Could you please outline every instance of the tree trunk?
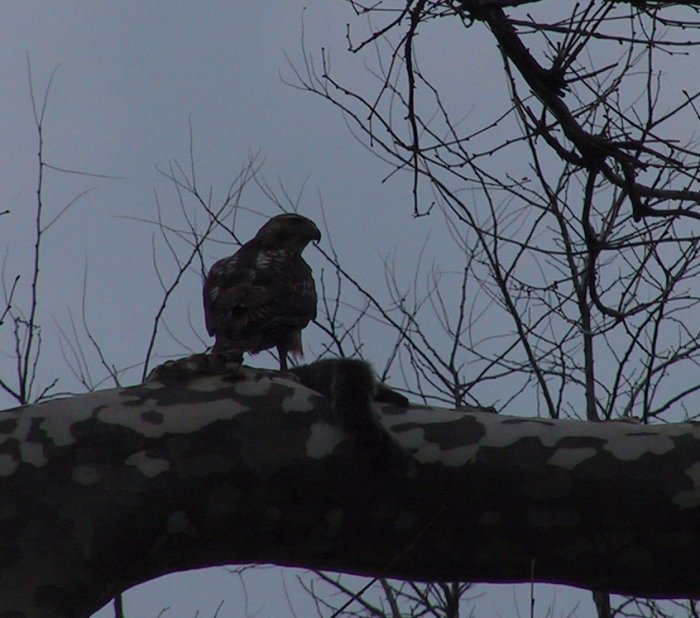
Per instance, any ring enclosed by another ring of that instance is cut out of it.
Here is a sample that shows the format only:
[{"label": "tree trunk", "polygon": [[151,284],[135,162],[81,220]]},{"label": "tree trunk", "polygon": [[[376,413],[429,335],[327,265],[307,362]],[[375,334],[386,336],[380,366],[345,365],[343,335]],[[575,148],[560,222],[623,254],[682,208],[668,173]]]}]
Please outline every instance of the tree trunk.
[{"label": "tree trunk", "polygon": [[528,582],[534,560],[535,580],[647,597],[692,597],[700,595],[700,426],[692,424],[644,425],[508,417],[486,412],[377,405],[382,421],[413,456],[413,465],[404,473],[373,462],[360,438],[353,439],[329,421],[329,401],[278,374],[223,364],[217,357],[198,355],[163,367],[143,385],[96,392],[3,412],[0,422],[0,618],[86,618],[122,589],[170,572],[219,564],[268,563],[418,580]]}]

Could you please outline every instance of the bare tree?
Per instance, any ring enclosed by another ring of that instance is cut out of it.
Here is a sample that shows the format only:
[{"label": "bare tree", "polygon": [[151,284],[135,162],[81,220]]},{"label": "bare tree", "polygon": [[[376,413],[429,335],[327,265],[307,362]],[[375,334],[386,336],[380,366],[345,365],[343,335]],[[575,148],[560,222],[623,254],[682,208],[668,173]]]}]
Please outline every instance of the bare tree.
[{"label": "bare tree", "polygon": [[[502,412],[534,399],[539,413],[553,418],[582,417],[594,421],[633,417],[642,423],[697,418],[699,383],[689,380],[700,358],[700,331],[694,318],[700,293],[697,283],[699,198],[698,91],[683,79],[687,61],[696,63],[700,34],[697,3],[588,1],[571,5],[544,1],[453,1],[403,0],[375,3],[347,0],[358,18],[348,26],[347,45],[374,79],[374,88],[337,74],[325,49],[316,54],[303,45],[301,62],[291,62],[290,85],[319,96],[340,109],[353,135],[387,165],[387,178],[406,173],[415,217],[441,214],[462,259],[457,268],[431,267],[424,295],[407,294],[389,264],[389,299],[379,299],[336,264],[341,273],[366,299],[367,312],[397,332],[396,360],[412,392],[458,406],[467,398],[488,392],[488,385],[510,385],[513,395],[495,403]],[[669,615],[678,610],[634,599],[611,604],[607,594],[593,593],[600,616],[634,616],[644,602],[651,608],[645,615]],[[477,77],[478,58],[500,55],[503,69],[500,94]],[[451,47],[442,71],[423,69],[423,63],[444,36]]]},{"label": "bare tree", "polygon": [[[0,315],[0,323],[3,346],[8,345],[12,351],[15,361],[15,370],[13,376],[0,376],[0,389],[20,405],[42,400],[56,395],[57,378],[51,378],[46,385],[41,382],[39,367],[42,361],[43,326],[46,316],[40,317],[41,275],[45,237],[53,226],[75,205],[93,189],[86,189],[79,192],[71,199],[54,211],[47,209],[45,202],[45,191],[48,173],[75,174],[80,176],[108,178],[108,176],[63,168],[47,160],[44,148],[44,130],[51,87],[58,68],[51,72],[41,96],[37,96],[29,55],[26,62],[30,97],[37,142],[36,192],[35,197],[32,257],[30,266],[25,272],[14,274],[8,272],[8,253],[4,256],[1,281],[4,307]],[[9,209],[1,214],[11,214]]]},{"label": "bare tree", "polygon": [[[659,65],[670,70],[697,46],[693,4],[592,2],[567,7],[542,1],[490,1],[430,2],[420,0],[368,6],[350,0],[349,4],[369,26],[363,35],[349,29],[348,44],[356,55],[373,52],[376,89],[361,93],[332,73],[329,57],[304,51],[294,84],[340,107],[357,137],[388,163],[388,176],[408,171],[414,216],[440,216],[456,247],[454,262],[448,265],[417,263],[416,278],[405,283],[390,261],[385,262],[388,290],[370,289],[346,267],[332,245],[324,254],[329,266],[322,276],[322,311],[317,324],[328,337],[319,354],[355,355],[363,353],[362,325],[371,321],[393,333],[395,344],[378,367],[383,375],[403,375],[407,391],[428,401],[439,401],[457,407],[483,399],[493,384],[513,394],[488,401],[507,413],[535,400],[538,413],[552,418],[583,417],[593,422],[634,416],[642,422],[696,418],[699,385],[676,378],[698,362],[700,332],[692,319],[699,295],[693,277],[699,267],[696,219],[698,161],[695,141],[682,127],[698,118],[695,92],[668,93]],[[189,169],[175,163],[163,173],[172,183],[183,219],[173,225],[165,221],[159,198],[153,222],[175,266],[165,276],[156,261],[163,292],[143,364],[144,377],[150,367],[174,292],[187,274],[199,276],[205,267],[202,245],[216,231],[233,241],[242,190],[253,177],[270,199],[284,209],[295,208],[300,197],[275,191],[258,174],[258,160],[252,156],[218,204],[199,186],[192,153]],[[483,102],[491,116],[477,126],[465,121],[464,101],[454,101],[439,80],[421,70],[421,46],[439,22],[490,36],[504,63],[504,97]],[[383,597],[357,597],[341,580],[320,576],[354,603],[354,615],[458,615],[467,584],[421,585],[377,581]],[[599,615],[668,615],[672,610],[638,598],[611,602],[606,593],[594,593]],[[15,283],[7,282],[3,315],[17,329],[37,322],[15,312]],[[23,367],[33,366],[39,340],[25,334],[17,353]],[[23,404],[30,385],[25,376],[17,391]],[[323,612],[342,612],[343,602],[324,606]],[[37,239],[46,228],[37,217]],[[691,614],[697,610],[692,602],[682,605]]]}]

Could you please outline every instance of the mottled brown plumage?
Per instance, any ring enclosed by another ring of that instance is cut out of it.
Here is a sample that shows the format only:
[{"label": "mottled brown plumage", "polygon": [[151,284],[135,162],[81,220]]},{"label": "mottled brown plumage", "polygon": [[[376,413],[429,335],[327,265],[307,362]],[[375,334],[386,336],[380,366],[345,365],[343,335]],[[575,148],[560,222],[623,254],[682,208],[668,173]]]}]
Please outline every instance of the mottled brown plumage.
[{"label": "mottled brown plumage", "polygon": [[216,337],[212,352],[258,352],[276,346],[279,355],[281,371],[287,371],[287,353],[302,354],[301,331],[316,315],[317,296],[311,269],[301,256],[302,251],[311,240],[319,241],[322,235],[311,220],[296,214],[285,214],[271,218],[259,231],[232,256],[219,260],[211,267],[204,285],[204,306],[206,326],[209,334]]}]

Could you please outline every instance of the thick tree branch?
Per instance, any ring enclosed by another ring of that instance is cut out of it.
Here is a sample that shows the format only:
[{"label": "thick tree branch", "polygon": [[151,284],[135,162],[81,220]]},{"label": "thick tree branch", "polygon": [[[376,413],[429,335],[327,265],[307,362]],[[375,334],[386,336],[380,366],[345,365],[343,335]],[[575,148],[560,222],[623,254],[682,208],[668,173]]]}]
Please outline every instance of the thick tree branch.
[{"label": "thick tree branch", "polygon": [[122,589],[169,572],[227,563],[271,563],[409,579],[507,582],[528,581],[534,560],[534,579],[638,596],[700,596],[700,426],[689,423],[658,426],[517,418],[473,411],[383,406],[382,420],[414,458],[415,466],[405,474],[372,465],[364,449],[330,423],[329,401],[277,374],[223,364],[217,357],[198,355],[164,368],[143,385],[97,392],[3,412],[0,421],[0,616],[43,618],[87,617]]}]

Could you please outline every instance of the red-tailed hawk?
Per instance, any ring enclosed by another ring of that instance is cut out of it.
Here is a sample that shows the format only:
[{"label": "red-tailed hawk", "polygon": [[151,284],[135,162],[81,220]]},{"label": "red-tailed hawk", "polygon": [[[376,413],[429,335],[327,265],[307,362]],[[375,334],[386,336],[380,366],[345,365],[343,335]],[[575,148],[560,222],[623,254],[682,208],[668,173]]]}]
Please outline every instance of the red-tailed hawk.
[{"label": "red-tailed hawk", "polygon": [[234,255],[217,261],[211,268],[206,278],[203,295],[206,326],[209,333],[217,338],[211,352],[257,352],[274,347],[278,349],[281,371],[287,371],[287,353],[302,354],[301,331],[316,315],[317,297],[311,268],[300,255],[310,241],[319,241],[322,236],[313,221],[297,214],[283,214],[272,218],[260,228],[255,237],[243,245]]}]

